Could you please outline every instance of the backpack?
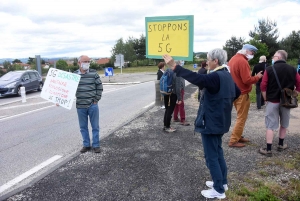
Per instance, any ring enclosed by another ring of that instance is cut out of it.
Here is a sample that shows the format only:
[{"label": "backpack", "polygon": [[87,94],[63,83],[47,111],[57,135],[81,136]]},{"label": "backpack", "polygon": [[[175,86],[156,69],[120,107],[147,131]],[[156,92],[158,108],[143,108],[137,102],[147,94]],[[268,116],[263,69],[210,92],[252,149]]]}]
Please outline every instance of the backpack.
[{"label": "backpack", "polygon": [[174,72],[170,69],[167,69],[163,74],[160,80],[160,93],[165,96],[165,95],[169,95],[172,93],[173,85],[172,87],[173,83],[173,76]]}]

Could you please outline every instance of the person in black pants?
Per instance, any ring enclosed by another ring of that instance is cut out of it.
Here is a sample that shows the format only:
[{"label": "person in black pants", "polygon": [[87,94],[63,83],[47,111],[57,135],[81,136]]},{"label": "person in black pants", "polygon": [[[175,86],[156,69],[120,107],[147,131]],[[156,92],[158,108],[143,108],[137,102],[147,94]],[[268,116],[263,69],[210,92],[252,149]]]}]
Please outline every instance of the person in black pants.
[{"label": "person in black pants", "polygon": [[[264,73],[265,69],[267,66],[266,59],[266,55],[265,57],[264,55],[259,58],[259,64],[256,64],[253,69],[252,74],[252,76],[254,76],[261,71],[262,71],[262,75]],[[260,79],[256,84],[256,97],[257,109],[261,109],[261,105],[262,107],[265,103],[263,98],[262,95],[261,91],[260,86],[262,79],[261,77]]]},{"label": "person in black pants", "polygon": [[176,131],[176,129],[171,127],[171,123],[172,115],[174,111],[176,104],[180,104],[182,103],[181,96],[181,80],[176,75],[176,73],[173,73],[173,77],[172,92],[170,95],[165,95],[164,98],[165,109],[164,120],[164,131],[168,132],[172,132]]}]

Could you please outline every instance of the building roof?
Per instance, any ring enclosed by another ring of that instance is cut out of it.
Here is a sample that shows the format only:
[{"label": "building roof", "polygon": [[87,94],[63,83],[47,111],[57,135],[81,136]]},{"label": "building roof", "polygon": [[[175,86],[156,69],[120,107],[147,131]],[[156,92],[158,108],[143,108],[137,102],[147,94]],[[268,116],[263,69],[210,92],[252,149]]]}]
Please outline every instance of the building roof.
[{"label": "building roof", "polygon": [[102,58],[98,60],[97,59],[97,64],[104,64],[109,63],[109,58]]}]

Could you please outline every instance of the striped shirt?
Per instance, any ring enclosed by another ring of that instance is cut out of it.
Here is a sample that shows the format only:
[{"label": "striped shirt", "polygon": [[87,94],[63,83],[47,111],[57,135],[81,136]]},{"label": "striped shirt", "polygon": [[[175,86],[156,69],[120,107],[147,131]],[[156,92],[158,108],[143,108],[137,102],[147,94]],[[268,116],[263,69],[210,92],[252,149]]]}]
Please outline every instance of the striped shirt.
[{"label": "striped shirt", "polygon": [[79,69],[74,72],[74,73],[78,74],[81,76],[76,93],[76,108],[87,108],[94,102],[98,102],[101,98],[103,90],[103,86],[100,78],[96,70],[90,69],[84,74],[81,73]]}]

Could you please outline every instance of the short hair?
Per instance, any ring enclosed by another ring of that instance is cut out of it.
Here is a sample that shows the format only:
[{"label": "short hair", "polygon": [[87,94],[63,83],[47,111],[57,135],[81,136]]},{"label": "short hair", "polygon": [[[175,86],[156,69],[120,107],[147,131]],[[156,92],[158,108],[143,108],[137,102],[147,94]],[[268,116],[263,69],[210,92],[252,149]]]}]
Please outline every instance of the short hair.
[{"label": "short hair", "polygon": [[279,50],[275,53],[281,54],[280,55],[282,59],[282,60],[286,61],[288,57],[288,53],[284,50]]},{"label": "short hair", "polygon": [[266,62],[266,56],[262,55],[259,59],[259,63]]},{"label": "short hair", "polygon": [[206,62],[207,62],[205,59],[203,62],[202,60],[201,67],[204,68],[208,65],[207,64]]},{"label": "short hair", "polygon": [[158,68],[161,69],[165,66],[165,63],[164,62],[160,62],[158,65]]},{"label": "short hair", "polygon": [[207,53],[207,57],[208,57],[213,60],[218,59],[218,63],[220,66],[224,64],[225,64],[225,63],[227,60],[227,52],[225,50],[218,48],[211,50]]},{"label": "short hair", "polygon": [[82,56],[78,57],[78,62],[80,62],[82,57],[86,56],[87,57],[89,56],[85,55],[80,55]]}]

